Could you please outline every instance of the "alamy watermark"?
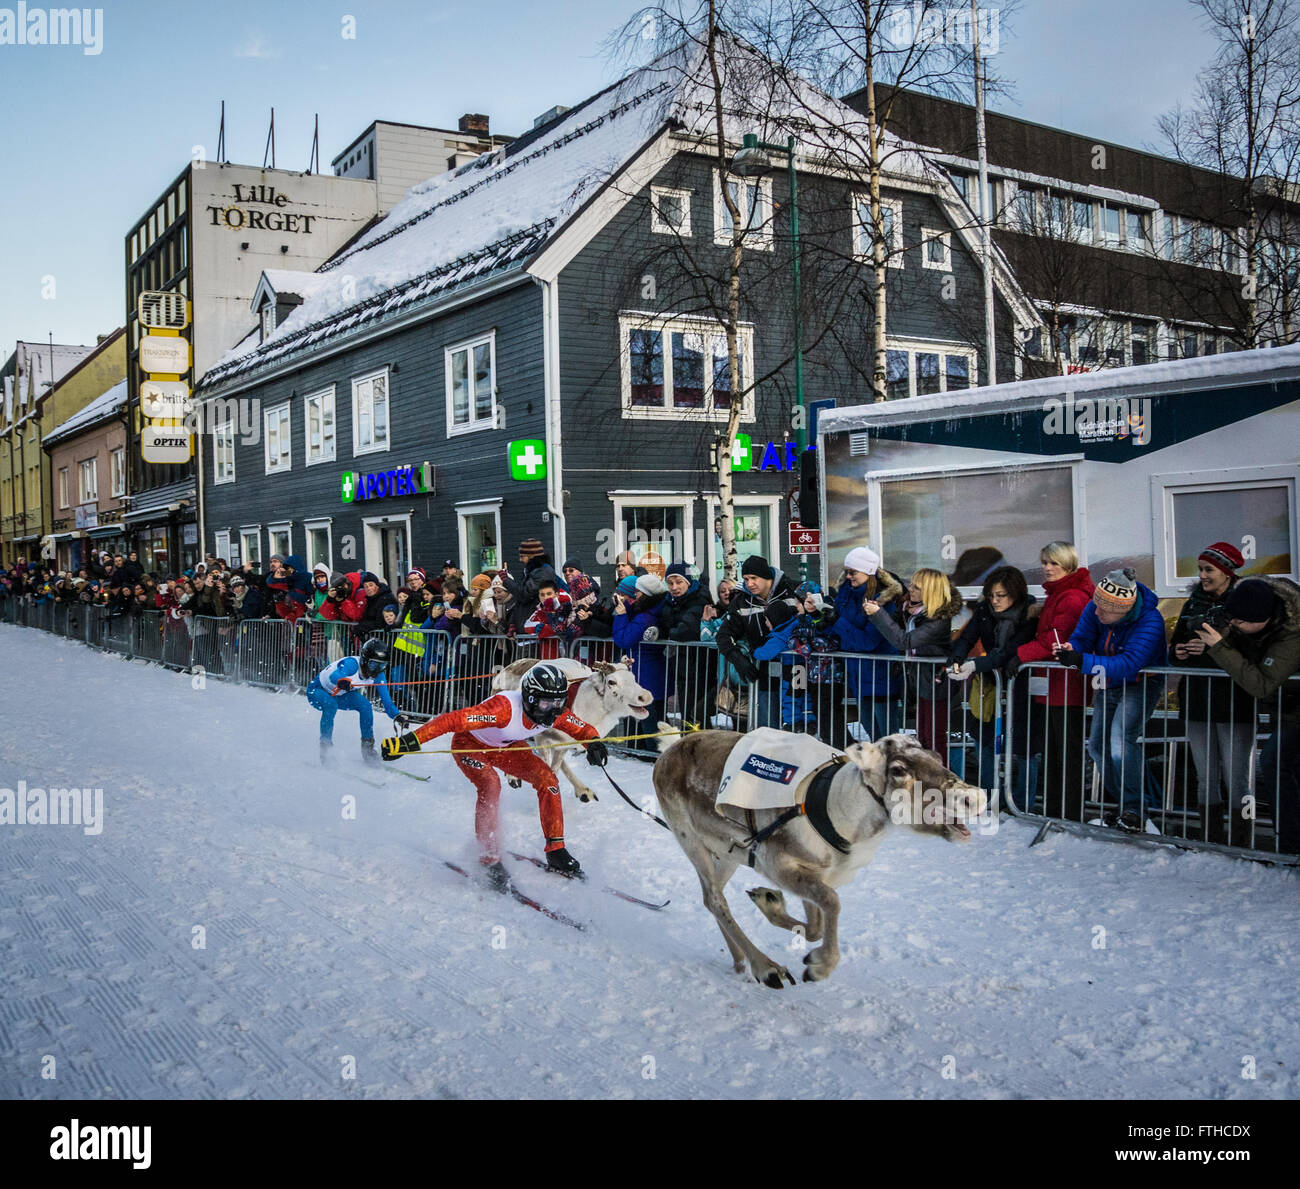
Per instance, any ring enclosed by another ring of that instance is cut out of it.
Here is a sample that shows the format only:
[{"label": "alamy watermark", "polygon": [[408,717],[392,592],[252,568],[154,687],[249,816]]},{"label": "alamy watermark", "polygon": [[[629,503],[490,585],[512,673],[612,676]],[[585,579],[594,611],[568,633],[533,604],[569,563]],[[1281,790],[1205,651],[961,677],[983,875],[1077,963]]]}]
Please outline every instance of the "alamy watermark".
[{"label": "alamy watermark", "polygon": [[86,835],[99,835],[103,829],[103,788],[28,788],[27,782],[19,780],[17,790],[0,787],[0,825],[81,825]]},{"label": "alamy watermark", "polygon": [[970,4],[947,7],[932,6],[915,0],[911,5],[893,8],[885,15],[884,26],[889,42],[898,47],[914,46],[958,45],[969,48],[973,47],[977,30],[982,54],[990,57],[1000,51],[1000,10],[995,7],[979,7],[977,24],[973,18]]},{"label": "alamy watermark", "polygon": [[15,8],[0,7],[0,45],[81,46],[84,55],[97,56],[103,51],[103,9],[59,8],[55,9],[31,8],[21,0]]},{"label": "alamy watermark", "polygon": [[1151,440],[1151,398],[1131,398],[1077,399],[1071,394],[1062,399],[1050,399],[1044,402],[1043,433],[1050,435],[1075,435],[1082,441],[1097,442],[1129,439],[1135,445],[1148,445]]}]

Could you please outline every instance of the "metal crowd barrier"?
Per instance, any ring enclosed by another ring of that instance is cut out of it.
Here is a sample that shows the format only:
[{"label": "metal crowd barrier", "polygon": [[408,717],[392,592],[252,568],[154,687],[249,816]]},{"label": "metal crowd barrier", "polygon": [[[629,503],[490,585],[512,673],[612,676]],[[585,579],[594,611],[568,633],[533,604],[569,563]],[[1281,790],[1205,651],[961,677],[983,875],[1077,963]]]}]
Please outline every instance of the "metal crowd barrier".
[{"label": "metal crowd barrier", "polygon": [[[1017,812],[1045,821],[1081,827],[1112,826],[1124,811],[1143,838],[1159,837],[1184,845],[1249,853],[1250,857],[1287,861],[1300,850],[1300,676],[1294,676],[1267,699],[1253,699],[1221,670],[1163,667],[1144,670],[1139,681],[1111,689],[1099,675],[1071,673],[1052,664],[1025,665],[1011,682],[1006,780]],[[1066,690],[1082,689],[1084,701],[1063,696]]]}]

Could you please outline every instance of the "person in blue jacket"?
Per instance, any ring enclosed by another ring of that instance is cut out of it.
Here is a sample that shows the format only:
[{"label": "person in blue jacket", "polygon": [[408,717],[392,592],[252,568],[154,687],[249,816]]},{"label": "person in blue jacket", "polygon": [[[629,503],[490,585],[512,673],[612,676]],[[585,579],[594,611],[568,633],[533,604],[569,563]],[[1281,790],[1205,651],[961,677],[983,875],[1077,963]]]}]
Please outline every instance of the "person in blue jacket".
[{"label": "person in blue jacket", "polygon": [[[898,656],[898,651],[871,622],[863,604],[868,600],[891,613],[903,593],[903,585],[881,566],[881,557],[868,547],[858,547],[849,551],[844,562],[844,577],[836,591],[834,605],[836,618],[831,630],[845,652]],[[859,721],[873,740],[900,730],[902,723],[900,666],[879,660],[846,661],[846,676],[851,695],[859,700]]]},{"label": "person in blue jacket", "polygon": [[1088,751],[1102,772],[1106,792],[1119,801],[1118,813],[1103,823],[1131,832],[1159,832],[1153,823],[1143,821],[1144,814],[1159,808],[1159,797],[1148,775],[1140,738],[1163,693],[1166,679],[1163,675],[1143,673],[1147,667],[1165,665],[1167,656],[1165,625],[1155,592],[1139,582],[1132,568],[1112,571],[1097,583],[1091,602],[1086,606],[1068,643],[1053,649],[1056,661],[1098,679]]},{"label": "person in blue jacket", "polygon": [[389,661],[389,649],[380,639],[370,639],[363,644],[359,655],[344,657],[327,665],[311,681],[307,690],[308,703],[321,712],[320,727],[320,754],[322,764],[329,764],[334,720],[339,709],[354,710],[360,714],[362,759],[368,763],[379,763],[379,758],[375,752],[373,708],[364,691],[365,686],[376,688],[386,713],[402,728],[406,721],[391,699],[385,674]]},{"label": "person in blue jacket", "polygon": [[[667,596],[667,587],[657,574],[647,573],[637,577],[624,577],[616,587],[612,625],[613,638],[617,646],[633,658],[633,672],[638,683],[651,693],[653,700],[645,724],[650,730],[663,718],[666,683],[666,668],[664,647],[659,641],[658,619],[660,608]],[[637,740],[638,745],[650,746],[654,740]]]},{"label": "person in blue jacket", "polygon": [[795,591],[800,613],[772,632],[771,636],[754,653],[755,661],[768,661],[780,655],[782,667],[781,693],[782,727],[816,736],[833,746],[843,746],[843,662],[824,654],[839,651],[839,642],[831,630],[836,618],[834,610],[823,598],[820,584],[805,580]]}]

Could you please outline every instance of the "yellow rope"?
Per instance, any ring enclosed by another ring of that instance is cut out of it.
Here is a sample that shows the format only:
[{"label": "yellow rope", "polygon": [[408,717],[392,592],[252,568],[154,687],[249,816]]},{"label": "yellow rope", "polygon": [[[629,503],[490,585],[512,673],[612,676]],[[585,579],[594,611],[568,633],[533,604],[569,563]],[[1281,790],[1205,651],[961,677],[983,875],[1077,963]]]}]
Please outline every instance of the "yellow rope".
[{"label": "yellow rope", "polygon": [[[618,737],[603,737],[591,740],[574,740],[566,742],[542,744],[545,748],[584,747],[591,742],[622,742],[640,739],[651,739],[690,733],[702,729],[697,725],[689,723],[685,729],[664,731],[647,734],[636,734]],[[430,750],[422,749],[417,752],[402,752],[401,755],[477,754],[487,752],[499,752],[510,747],[510,744],[496,747],[486,747],[467,749],[444,749]],[[519,742],[532,743],[528,739]]]}]

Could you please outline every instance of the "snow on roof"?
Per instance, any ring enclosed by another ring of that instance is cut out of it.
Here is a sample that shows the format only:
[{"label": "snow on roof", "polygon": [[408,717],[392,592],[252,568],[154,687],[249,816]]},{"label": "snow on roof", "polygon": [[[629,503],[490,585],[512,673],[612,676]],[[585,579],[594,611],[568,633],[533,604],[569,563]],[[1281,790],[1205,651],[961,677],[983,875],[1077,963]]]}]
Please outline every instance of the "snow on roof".
[{"label": "snow on roof", "polygon": [[262,274],[262,278],[274,293],[279,296],[296,296],[305,299],[317,292],[325,282],[326,278],[317,272],[276,269],[265,269]]},{"label": "snow on roof", "polygon": [[44,436],[43,443],[50,444],[71,436],[101,420],[109,418],[125,405],[127,400],[127,380],[123,379],[59,425],[52,431]]},{"label": "snow on roof", "polygon": [[1218,387],[1238,387],[1246,384],[1300,380],[1300,343],[1284,347],[1236,352],[1062,376],[1054,376],[976,388],[956,393],[945,393],[821,411],[818,418],[818,433],[842,432],[883,424],[913,423],[966,413],[978,417],[1026,404],[1039,404],[1050,399],[1091,399],[1178,390],[1198,391]]},{"label": "snow on roof", "polygon": [[[419,184],[383,218],[311,275],[317,282],[301,304],[262,342],[250,334],[202,377],[205,389],[478,278],[523,268],[639,150],[668,126],[684,137],[713,138],[711,78],[701,48],[687,46],[662,55],[532,134]],[[756,131],[762,140],[797,135],[800,153],[815,156],[850,147],[865,118],[794,75],[779,72],[752,47],[729,39],[720,58],[726,91],[725,135],[738,143],[743,133]],[[889,163],[890,172],[942,177],[937,170],[901,141],[890,140],[900,151]]]}]

